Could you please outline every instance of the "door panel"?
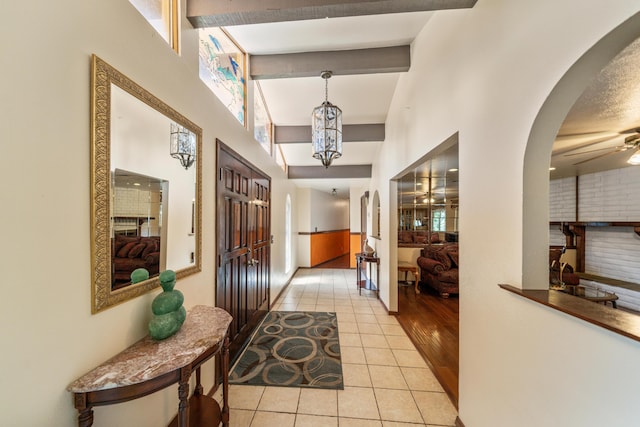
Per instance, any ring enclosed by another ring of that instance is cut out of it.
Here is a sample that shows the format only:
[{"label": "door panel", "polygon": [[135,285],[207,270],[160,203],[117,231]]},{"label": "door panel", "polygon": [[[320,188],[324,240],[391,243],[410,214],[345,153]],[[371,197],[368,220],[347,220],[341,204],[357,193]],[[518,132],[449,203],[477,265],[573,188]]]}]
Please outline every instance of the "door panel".
[{"label": "door panel", "polygon": [[230,329],[230,348],[231,360],[235,359],[255,327],[269,310],[270,228],[270,179],[243,159],[218,140],[217,159],[218,180],[217,189],[217,203],[218,269],[216,291],[216,305],[226,310],[232,315],[233,319]]}]

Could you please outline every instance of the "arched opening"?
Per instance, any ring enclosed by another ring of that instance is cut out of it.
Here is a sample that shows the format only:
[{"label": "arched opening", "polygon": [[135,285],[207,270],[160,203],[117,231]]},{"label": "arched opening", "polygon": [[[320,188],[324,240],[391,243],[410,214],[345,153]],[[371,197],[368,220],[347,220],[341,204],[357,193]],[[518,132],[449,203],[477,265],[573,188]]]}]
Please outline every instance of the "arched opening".
[{"label": "arched opening", "polygon": [[381,237],[380,234],[380,200],[379,195],[377,190],[374,193],[372,205],[371,210],[372,213],[371,236],[378,239]]},{"label": "arched opening", "polygon": [[640,14],[636,14],[600,40],[577,61],[558,82],[541,108],[531,130],[527,144],[524,161],[523,190],[523,276],[522,284],[524,289],[547,289],[549,284],[548,276],[549,264],[549,169],[553,143],[568,113],[596,75],[624,49],[640,36]]}]

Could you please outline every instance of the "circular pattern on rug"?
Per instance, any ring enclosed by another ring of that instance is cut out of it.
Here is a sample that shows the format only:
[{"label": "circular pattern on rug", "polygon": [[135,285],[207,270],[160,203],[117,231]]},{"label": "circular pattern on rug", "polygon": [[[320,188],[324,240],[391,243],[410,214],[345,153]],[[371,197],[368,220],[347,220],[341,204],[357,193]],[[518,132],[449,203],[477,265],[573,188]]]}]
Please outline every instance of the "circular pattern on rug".
[{"label": "circular pattern on rug", "polygon": [[308,313],[292,312],[285,315],[280,319],[280,324],[284,327],[298,329],[307,327],[314,324],[315,320],[313,316],[310,316]]},{"label": "circular pattern on rug", "polygon": [[342,383],[342,379],[340,362],[329,358],[316,358],[305,363],[303,370],[304,375],[310,385],[319,386],[335,386]]},{"label": "circular pattern on rug", "polygon": [[264,366],[261,377],[264,382],[269,385],[290,385],[299,384],[302,377],[302,371],[296,364],[285,364],[274,362]]},{"label": "circular pattern on rug", "polygon": [[305,334],[310,337],[313,337],[323,339],[330,339],[336,337],[336,328],[330,326],[324,325],[314,325],[309,327],[305,330]]},{"label": "circular pattern on rug", "polygon": [[304,362],[315,357],[317,353],[317,345],[315,341],[306,337],[290,337],[278,341],[273,347],[272,354],[275,359],[288,363],[295,363]]},{"label": "circular pattern on rug", "polygon": [[270,324],[268,325],[267,325],[262,329],[264,333],[273,335],[281,333],[284,329],[283,325],[277,324]]},{"label": "circular pattern on rug", "polygon": [[231,372],[230,379],[240,382],[246,382],[260,375],[266,365],[266,361],[269,356],[270,351],[257,347],[248,347],[243,354],[243,357],[245,365],[242,370],[235,369]]},{"label": "circular pattern on rug", "polygon": [[341,356],[339,342],[337,341],[328,341],[323,347],[324,350],[328,355],[339,359]]}]

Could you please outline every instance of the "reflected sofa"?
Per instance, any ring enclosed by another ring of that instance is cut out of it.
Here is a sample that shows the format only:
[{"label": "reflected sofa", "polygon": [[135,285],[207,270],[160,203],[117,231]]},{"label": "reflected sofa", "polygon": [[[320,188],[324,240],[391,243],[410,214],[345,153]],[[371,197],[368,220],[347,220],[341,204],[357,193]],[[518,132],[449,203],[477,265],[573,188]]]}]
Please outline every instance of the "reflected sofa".
[{"label": "reflected sofa", "polygon": [[458,255],[458,243],[448,243],[440,245],[431,245],[422,249],[421,256],[417,258],[417,263],[420,269],[420,288],[428,287],[434,290],[443,298],[447,298],[452,294],[459,294]]},{"label": "reflected sofa", "polygon": [[160,250],[160,236],[146,237],[116,235],[112,240],[112,284],[125,283],[130,281],[131,273],[138,268],[146,268],[151,276],[159,273]]},{"label": "reflected sofa", "polygon": [[402,230],[398,232],[398,246],[401,247],[405,246],[410,246],[414,247],[437,243],[441,241],[438,233],[419,230],[419,231]]}]

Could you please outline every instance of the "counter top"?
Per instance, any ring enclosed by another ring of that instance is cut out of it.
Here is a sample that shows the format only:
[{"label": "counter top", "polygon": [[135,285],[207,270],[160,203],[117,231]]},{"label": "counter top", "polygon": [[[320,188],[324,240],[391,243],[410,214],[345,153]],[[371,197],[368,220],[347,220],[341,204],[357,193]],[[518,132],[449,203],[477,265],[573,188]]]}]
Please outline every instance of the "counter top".
[{"label": "counter top", "polygon": [[193,307],[188,313],[185,321],[180,330],[174,335],[162,341],[155,341],[148,335],[128,348],[79,378],[70,385],[67,390],[74,393],[82,393],[103,390],[142,383],[176,370],[193,362],[208,349],[216,345],[223,340],[232,319],[231,315],[221,308],[199,305]]}]

